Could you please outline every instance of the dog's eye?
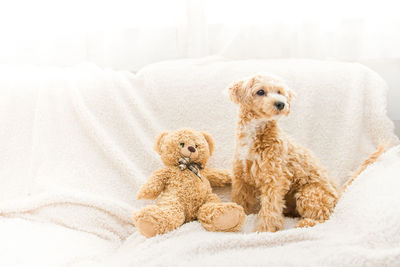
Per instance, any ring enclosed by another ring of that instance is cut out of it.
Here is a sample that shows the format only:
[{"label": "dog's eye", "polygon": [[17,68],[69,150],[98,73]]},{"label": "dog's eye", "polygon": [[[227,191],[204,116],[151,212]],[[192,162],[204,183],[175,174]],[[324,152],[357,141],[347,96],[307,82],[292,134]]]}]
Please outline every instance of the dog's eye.
[{"label": "dog's eye", "polygon": [[258,90],[256,94],[260,96],[261,96],[265,95],[265,91],[263,90],[259,90],[259,92]]},{"label": "dog's eye", "polygon": [[183,148],[185,144],[184,143],[180,143],[180,146]]},{"label": "dog's eye", "polygon": [[279,94],[281,94],[281,91],[276,92]]}]

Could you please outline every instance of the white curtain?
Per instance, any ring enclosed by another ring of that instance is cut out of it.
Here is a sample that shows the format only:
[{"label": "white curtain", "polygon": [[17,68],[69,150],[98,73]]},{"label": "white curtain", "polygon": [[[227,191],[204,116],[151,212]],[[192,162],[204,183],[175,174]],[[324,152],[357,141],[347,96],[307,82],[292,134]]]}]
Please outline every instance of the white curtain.
[{"label": "white curtain", "polygon": [[342,60],[358,61],[378,59],[393,59],[400,58],[400,23],[396,0],[337,0],[333,1],[311,0],[282,0],[278,1],[246,0],[155,0],[141,1],[107,0],[51,0],[21,1],[15,0],[0,3],[0,63],[11,63],[68,66],[83,61],[91,61],[101,66],[135,71],[147,64],[163,60],[219,54],[231,58],[276,58],[283,57],[332,58]]}]

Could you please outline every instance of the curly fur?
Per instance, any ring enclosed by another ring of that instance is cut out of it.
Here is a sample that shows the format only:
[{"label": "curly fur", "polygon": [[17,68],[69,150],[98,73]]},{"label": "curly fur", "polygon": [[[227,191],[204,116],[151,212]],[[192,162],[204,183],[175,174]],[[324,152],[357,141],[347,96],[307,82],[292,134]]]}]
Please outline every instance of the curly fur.
[{"label": "curly fur", "polygon": [[[284,222],[284,215],[291,216],[300,216],[299,227],[312,226],[329,218],[340,196],[340,191],[324,167],[310,151],[295,142],[278,127],[277,120],[283,115],[289,115],[290,107],[295,96],[285,83],[277,77],[259,74],[247,79],[236,82],[229,87],[231,98],[240,108],[237,130],[236,147],[233,164],[232,199],[243,207],[247,214],[258,211],[258,222],[255,230],[260,232],[267,231],[272,232],[282,229]],[[370,164],[378,157],[379,151],[364,164]],[[285,107],[277,108],[277,102]]]},{"label": "curly fur", "polygon": [[[146,207],[134,213],[133,219],[136,226],[143,235],[149,237],[176,229],[184,223],[197,219],[208,231],[238,231],[243,224],[245,215],[242,207],[234,203],[222,203],[218,196],[212,193],[211,185],[222,186],[231,183],[231,176],[227,170],[222,170],[206,168],[206,164],[214,149],[214,143],[212,138],[209,134],[188,129],[182,129],[177,131],[161,133],[157,139],[154,148],[160,155],[165,167],[154,172],[146,183],[142,186],[137,195],[138,199],[157,199],[157,204]],[[192,162],[200,164],[205,167],[201,171],[201,179],[194,173],[188,169],[180,170],[178,166],[179,157],[189,157]]]}]

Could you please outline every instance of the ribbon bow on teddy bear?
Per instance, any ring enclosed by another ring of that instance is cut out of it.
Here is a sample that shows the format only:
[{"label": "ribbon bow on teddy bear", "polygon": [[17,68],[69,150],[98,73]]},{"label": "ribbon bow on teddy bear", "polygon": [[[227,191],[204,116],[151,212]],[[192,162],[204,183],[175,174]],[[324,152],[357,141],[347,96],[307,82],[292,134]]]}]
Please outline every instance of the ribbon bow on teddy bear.
[{"label": "ribbon bow on teddy bear", "polygon": [[201,179],[201,177],[200,170],[204,168],[203,167],[202,164],[198,163],[190,162],[190,158],[184,157],[183,157],[179,159],[179,164],[178,166],[181,171],[188,169],[192,171],[194,173]]}]

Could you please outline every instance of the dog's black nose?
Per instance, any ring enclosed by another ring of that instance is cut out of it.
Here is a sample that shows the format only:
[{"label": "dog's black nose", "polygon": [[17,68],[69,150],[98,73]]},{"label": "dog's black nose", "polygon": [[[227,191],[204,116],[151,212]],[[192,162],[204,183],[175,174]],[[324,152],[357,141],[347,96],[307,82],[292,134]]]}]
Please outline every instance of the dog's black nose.
[{"label": "dog's black nose", "polygon": [[193,147],[191,146],[190,146],[189,145],[188,150],[193,153],[197,150]]},{"label": "dog's black nose", "polygon": [[278,101],[274,103],[274,104],[278,110],[280,110],[284,109],[285,105],[283,102],[280,102]]}]

